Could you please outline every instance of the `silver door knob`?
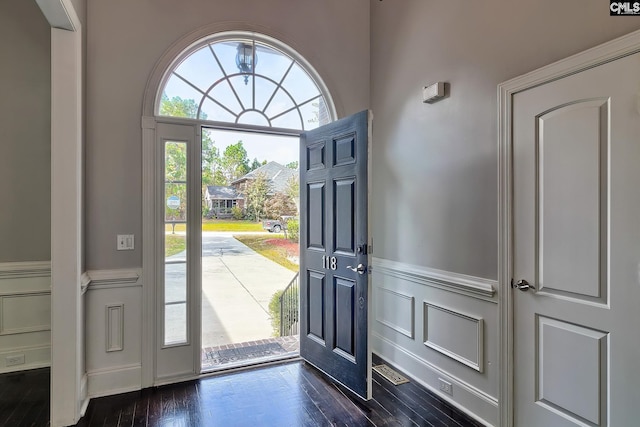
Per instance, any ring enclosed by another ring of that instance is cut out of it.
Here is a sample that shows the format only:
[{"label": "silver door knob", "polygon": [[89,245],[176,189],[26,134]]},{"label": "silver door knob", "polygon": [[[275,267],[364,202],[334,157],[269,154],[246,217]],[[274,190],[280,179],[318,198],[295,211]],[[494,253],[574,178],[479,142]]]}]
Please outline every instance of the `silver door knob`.
[{"label": "silver door knob", "polygon": [[529,284],[526,280],[522,279],[515,283],[514,283],[512,278],[511,287],[512,285],[512,287],[524,292],[528,291],[530,289],[535,290],[534,286]]},{"label": "silver door knob", "polygon": [[345,268],[352,270],[350,271],[356,272],[361,275],[365,273],[366,271],[366,266],[361,263],[356,267],[348,266]]}]

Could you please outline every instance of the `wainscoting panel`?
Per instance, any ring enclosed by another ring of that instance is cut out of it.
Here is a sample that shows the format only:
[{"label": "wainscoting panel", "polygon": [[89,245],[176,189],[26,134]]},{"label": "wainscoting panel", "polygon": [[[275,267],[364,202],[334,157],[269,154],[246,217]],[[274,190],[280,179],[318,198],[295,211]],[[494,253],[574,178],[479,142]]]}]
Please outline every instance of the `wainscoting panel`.
[{"label": "wainscoting panel", "polygon": [[50,336],[51,320],[51,293],[50,262],[38,262],[0,263],[0,373],[10,372],[49,366],[51,358]]},{"label": "wainscoting panel", "polygon": [[375,320],[384,325],[409,338],[414,338],[415,324],[415,316],[414,297],[385,288],[379,287],[374,287],[375,316]]},{"label": "wainscoting panel", "polygon": [[480,372],[483,372],[483,356],[484,352],[483,335],[483,319],[466,315],[459,312],[424,302],[424,344],[429,347]]},{"label": "wainscoting panel", "polygon": [[[372,348],[376,354],[399,367],[417,381],[445,399],[488,425],[496,425],[498,421],[498,404],[497,399],[499,379],[498,362],[498,328],[497,283],[492,280],[427,268],[393,261],[374,258],[372,276],[374,318],[372,324]],[[441,389],[442,382],[451,384],[450,394]]]},{"label": "wainscoting panel", "polygon": [[103,396],[141,388],[142,310],[142,289],[141,270],[126,270],[88,271],[89,280],[85,296],[86,302],[86,364],[88,380],[88,393],[90,397]]}]

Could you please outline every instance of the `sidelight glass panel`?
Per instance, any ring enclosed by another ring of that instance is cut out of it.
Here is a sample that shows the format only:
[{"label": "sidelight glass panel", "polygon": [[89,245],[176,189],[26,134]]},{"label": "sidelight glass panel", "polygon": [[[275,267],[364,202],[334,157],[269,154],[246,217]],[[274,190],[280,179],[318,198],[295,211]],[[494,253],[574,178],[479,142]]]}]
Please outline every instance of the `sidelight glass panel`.
[{"label": "sidelight glass panel", "polygon": [[188,294],[187,289],[187,206],[188,191],[187,178],[188,171],[187,160],[187,143],[168,141],[165,143],[164,182],[164,243],[165,253],[164,276],[164,345],[173,345],[187,343]]}]

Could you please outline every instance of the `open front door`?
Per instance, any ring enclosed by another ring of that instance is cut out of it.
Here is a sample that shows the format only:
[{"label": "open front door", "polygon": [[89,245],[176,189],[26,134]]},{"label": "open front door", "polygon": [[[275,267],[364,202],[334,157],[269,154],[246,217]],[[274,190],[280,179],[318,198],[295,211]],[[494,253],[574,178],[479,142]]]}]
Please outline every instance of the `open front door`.
[{"label": "open front door", "polygon": [[371,367],[368,330],[369,287],[368,282],[368,226],[367,211],[368,195],[367,174],[368,152],[368,111],[357,114],[302,134],[300,154],[301,181],[300,186],[301,208],[300,235],[301,252],[300,269],[301,293],[301,314],[300,353],[303,358],[366,400],[371,397]]}]

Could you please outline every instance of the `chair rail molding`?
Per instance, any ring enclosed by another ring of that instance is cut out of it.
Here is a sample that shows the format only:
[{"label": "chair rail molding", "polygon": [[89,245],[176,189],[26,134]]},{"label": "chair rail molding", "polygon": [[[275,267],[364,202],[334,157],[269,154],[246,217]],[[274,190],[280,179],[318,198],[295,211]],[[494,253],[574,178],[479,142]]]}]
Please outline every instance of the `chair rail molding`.
[{"label": "chair rail molding", "polygon": [[448,291],[491,302],[496,303],[495,294],[497,286],[497,281],[493,280],[440,270],[374,257],[373,260],[373,274],[381,274],[406,280],[423,285],[437,288]]},{"label": "chair rail molding", "polygon": [[0,263],[0,280],[18,278],[41,277],[49,277],[51,274],[51,261],[27,261],[25,262],[12,262]]},{"label": "chair rail molding", "polygon": [[86,272],[89,280],[86,286],[89,291],[94,290],[112,288],[131,287],[142,286],[140,279],[142,275],[142,268],[136,268],[134,269],[95,270],[91,270]]}]

